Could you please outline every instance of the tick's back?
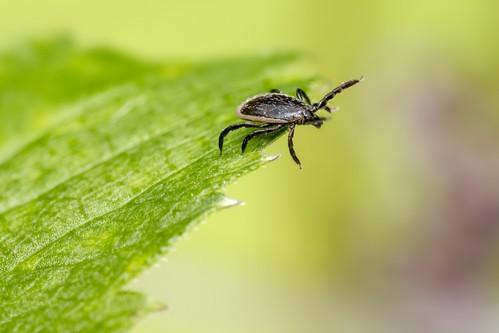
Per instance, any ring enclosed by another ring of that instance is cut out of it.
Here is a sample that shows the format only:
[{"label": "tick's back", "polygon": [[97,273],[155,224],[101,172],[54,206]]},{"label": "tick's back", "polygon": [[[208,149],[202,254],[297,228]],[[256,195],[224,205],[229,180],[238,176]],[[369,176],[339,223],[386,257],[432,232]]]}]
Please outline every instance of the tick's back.
[{"label": "tick's back", "polygon": [[237,112],[237,115],[241,118],[247,120],[270,123],[286,123],[301,118],[303,113],[307,106],[302,102],[291,96],[278,93],[270,93],[262,95],[256,96],[249,99],[242,103]]}]

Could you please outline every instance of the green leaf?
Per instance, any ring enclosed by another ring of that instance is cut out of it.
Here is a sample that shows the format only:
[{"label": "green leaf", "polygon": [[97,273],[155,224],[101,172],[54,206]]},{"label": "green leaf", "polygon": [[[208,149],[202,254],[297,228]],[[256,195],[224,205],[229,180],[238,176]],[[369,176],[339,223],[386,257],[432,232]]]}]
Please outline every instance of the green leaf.
[{"label": "green leaf", "polygon": [[52,122],[60,110],[60,106],[88,96],[124,82],[141,80],[161,72],[163,76],[174,77],[189,68],[180,64],[151,64],[107,48],[97,48],[86,50],[81,50],[67,37],[62,36],[48,40],[39,40],[21,44],[13,49],[0,54],[0,146],[4,154],[15,149],[13,145],[8,151],[5,146],[14,144],[18,145],[24,137],[28,138],[35,131],[45,127]]},{"label": "green leaf", "polygon": [[[225,206],[222,186],[266,163],[259,150],[279,135],[270,136],[252,142],[246,154],[240,155],[240,142],[245,130],[229,135],[223,157],[218,154],[217,137],[221,129],[235,121],[234,108],[248,96],[277,87],[288,91],[307,82],[287,69],[294,57],[281,55],[209,62],[200,64],[146,64],[114,51],[80,50],[70,43],[58,41],[24,46],[21,51],[10,51],[0,58],[0,123],[7,129],[7,123],[15,124],[20,131],[2,132],[6,153],[0,167],[0,332],[95,332],[113,332],[128,329],[135,319],[153,309],[145,297],[123,289],[129,281],[157,260],[174,240],[208,213]],[[49,119],[41,124],[32,121],[34,114]],[[36,64],[26,63],[26,53]],[[41,44],[44,52],[38,52]]]}]

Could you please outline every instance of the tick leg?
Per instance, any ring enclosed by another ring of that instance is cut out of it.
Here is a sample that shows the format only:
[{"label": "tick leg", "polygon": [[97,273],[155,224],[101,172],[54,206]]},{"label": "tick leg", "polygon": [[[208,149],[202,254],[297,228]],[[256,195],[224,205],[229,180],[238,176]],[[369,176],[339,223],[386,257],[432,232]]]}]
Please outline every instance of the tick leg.
[{"label": "tick leg", "polygon": [[297,98],[302,101],[310,105],[311,103],[310,99],[306,93],[305,91],[300,88],[297,88],[296,93]]},{"label": "tick leg", "polygon": [[272,89],[268,92],[273,93],[281,93],[281,90],[277,89]]},{"label": "tick leg", "polygon": [[294,134],[295,126],[294,124],[289,126],[288,142],[288,146],[290,154],[295,162],[300,168],[301,170],[301,163],[299,159],[296,155],[294,148],[293,140]]},{"label": "tick leg", "polygon": [[231,125],[227,127],[220,133],[219,138],[218,144],[220,152],[221,155],[222,153],[223,145],[225,136],[230,132],[237,129],[242,128],[257,128],[262,127],[262,126],[258,124],[248,123],[241,123],[237,124]]},{"label": "tick leg", "polygon": [[324,96],[319,102],[314,104],[314,107],[315,111],[316,111],[325,107],[328,101],[332,99],[343,90],[353,86],[358,83],[362,81],[363,78],[359,78],[361,79],[356,79],[347,81],[343,83]]},{"label": "tick leg", "polygon": [[261,129],[257,130],[254,131],[247,135],[243,140],[241,148],[243,154],[245,152],[248,142],[253,138],[257,136],[269,133],[279,129],[284,126],[280,124],[277,125],[268,125]]}]

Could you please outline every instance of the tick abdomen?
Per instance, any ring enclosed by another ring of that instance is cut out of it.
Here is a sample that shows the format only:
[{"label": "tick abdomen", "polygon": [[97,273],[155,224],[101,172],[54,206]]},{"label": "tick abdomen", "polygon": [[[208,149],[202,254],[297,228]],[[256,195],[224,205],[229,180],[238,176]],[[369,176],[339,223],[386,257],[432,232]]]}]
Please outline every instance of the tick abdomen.
[{"label": "tick abdomen", "polygon": [[259,122],[272,123],[288,123],[303,120],[304,116],[304,112],[308,111],[308,106],[294,97],[278,93],[268,93],[250,98],[241,104],[237,111],[237,115],[242,119]]}]

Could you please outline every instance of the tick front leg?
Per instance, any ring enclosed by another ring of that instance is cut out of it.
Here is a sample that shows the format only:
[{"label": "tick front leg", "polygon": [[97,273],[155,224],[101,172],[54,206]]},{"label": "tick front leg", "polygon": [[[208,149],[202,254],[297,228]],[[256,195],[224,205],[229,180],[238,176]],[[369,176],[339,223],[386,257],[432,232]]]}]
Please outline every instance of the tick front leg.
[{"label": "tick front leg", "polygon": [[338,94],[344,90],[351,87],[360,82],[363,80],[363,77],[359,78],[361,79],[356,79],[347,81],[341,84],[337,87],[335,88],[323,97],[318,103],[314,103],[314,107],[315,111],[316,111],[325,107],[328,102],[332,99]]},{"label": "tick front leg", "polygon": [[218,143],[219,148],[220,152],[220,156],[222,154],[224,139],[226,135],[227,135],[232,131],[241,128],[257,128],[261,127],[261,125],[250,123],[239,123],[241,124],[237,124],[231,125],[227,127],[220,133]]},{"label": "tick front leg", "polygon": [[277,89],[272,89],[268,92],[273,93],[282,93],[281,90]]},{"label": "tick front leg", "polygon": [[289,126],[288,142],[288,146],[289,150],[291,156],[295,162],[300,168],[301,170],[301,163],[299,159],[296,155],[294,148],[293,139],[294,135],[295,125],[294,124]]},{"label": "tick front leg", "polygon": [[263,129],[256,130],[247,135],[243,140],[241,148],[243,154],[245,152],[248,142],[253,138],[257,136],[269,133],[277,130],[283,127],[284,126],[280,124],[278,125],[267,125],[262,128]]}]

